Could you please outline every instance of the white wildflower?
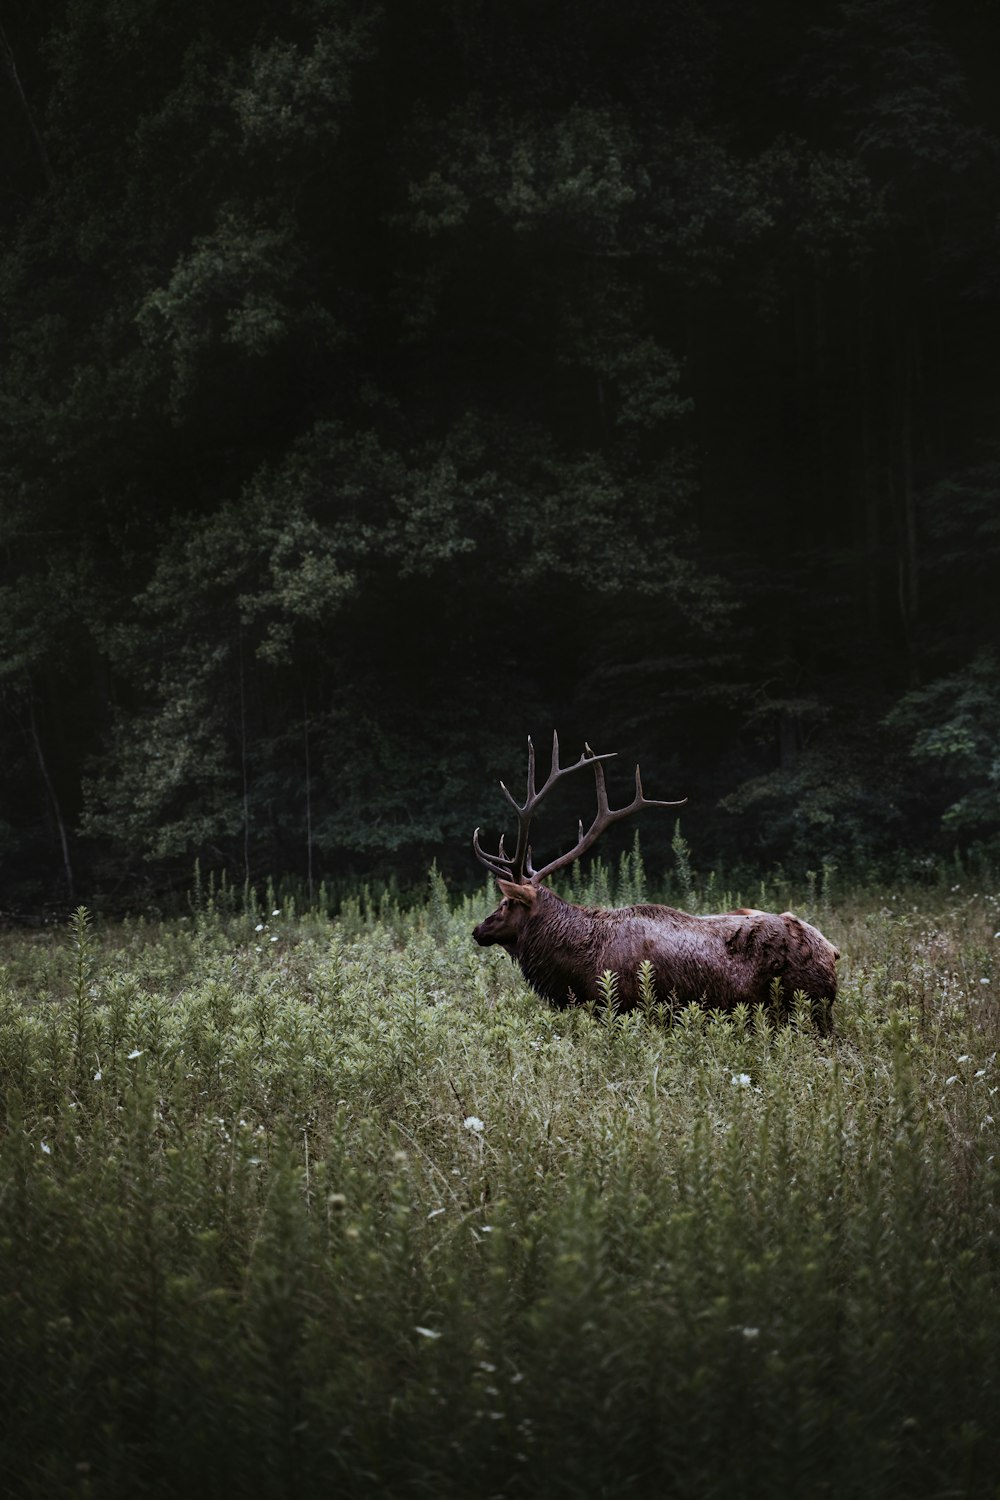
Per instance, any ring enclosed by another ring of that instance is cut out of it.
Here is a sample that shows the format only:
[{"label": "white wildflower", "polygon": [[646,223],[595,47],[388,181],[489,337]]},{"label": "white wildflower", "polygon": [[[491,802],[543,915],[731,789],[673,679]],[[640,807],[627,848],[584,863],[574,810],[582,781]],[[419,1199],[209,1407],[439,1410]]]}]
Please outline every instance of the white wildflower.
[{"label": "white wildflower", "polygon": [[952,1084],[958,1080],[958,1075],[950,1075],[945,1081],[946,1087]]},{"label": "white wildflower", "polygon": [[280,909],[274,909],[271,914],[273,916],[278,916],[281,914]]},{"label": "white wildflower", "polygon": [[733,1086],[742,1087],[749,1087],[751,1083],[751,1078],[749,1074],[743,1073],[734,1073],[731,1077],[731,1082]]},{"label": "white wildflower", "polygon": [[759,1337],[760,1331],[759,1327],[749,1326],[741,1328],[743,1337],[749,1341],[755,1340]]},{"label": "white wildflower", "polygon": [[261,923],[257,923],[254,930],[257,932],[263,931],[265,924]]},{"label": "white wildflower", "polygon": [[133,1049],[127,1056],[127,1060],[135,1060],[143,1055],[144,1049]]},{"label": "white wildflower", "polygon": [[971,1060],[971,1056],[968,1054],[963,1054],[958,1056],[957,1061],[960,1064],[966,1063]]},{"label": "white wildflower", "polygon": [[464,1119],[463,1123],[465,1128],[475,1133],[479,1133],[483,1132],[485,1128],[485,1124],[478,1116],[470,1115]]},{"label": "white wildflower", "polygon": [[102,1070],[98,1069],[93,1076],[93,1080],[97,1082],[102,1080]]},{"label": "white wildflower", "polygon": [[51,1154],[51,1147],[46,1141],[40,1141],[40,1148],[44,1154]]},{"label": "white wildflower", "polygon": [[428,1339],[435,1340],[441,1337],[440,1331],[433,1330],[416,1324],[415,1331],[422,1336]]},{"label": "white wildflower", "polygon": [[989,977],[981,977],[979,981],[980,985],[984,985],[988,986],[990,983]]}]

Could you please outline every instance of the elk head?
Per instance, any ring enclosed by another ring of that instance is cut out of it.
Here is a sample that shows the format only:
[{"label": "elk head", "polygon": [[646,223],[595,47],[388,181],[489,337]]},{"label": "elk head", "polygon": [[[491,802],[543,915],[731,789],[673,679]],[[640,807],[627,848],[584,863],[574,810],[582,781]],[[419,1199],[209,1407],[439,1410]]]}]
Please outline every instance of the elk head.
[{"label": "elk head", "polygon": [[[502,835],[495,855],[482,849],[477,828],[473,837],[473,847],[479,861],[496,876],[503,899],[499,907],[474,929],[473,936],[480,945],[500,944],[513,958],[517,955],[521,932],[538,906],[543,879],[576,860],[594,844],[602,832],[614,823],[648,807],[677,807],[687,800],[665,802],[644,797],[638,764],[635,769],[635,795],[630,805],[614,810],[609,804],[602,762],[614,758],[615,752],[596,754],[587,743],[579,760],[566,767],[560,766],[558,736],[554,731],[550,773],[541,788],[536,788],[534,747],[529,735],[526,800],[520,805],[501,780],[501,789],[517,815],[518,831],[514,854],[508,857]],[[580,820],[578,840],[573,848],[537,870],[533,867],[529,839],[532,817],[542,800],[562,778],[587,767],[594,771],[598,811],[586,832]]]},{"label": "elk head", "polygon": [[529,883],[518,883],[498,878],[498,885],[503,898],[497,909],[473,930],[473,937],[481,946],[498,945],[510,954],[512,958],[516,956],[521,931],[537,900],[537,888]]}]

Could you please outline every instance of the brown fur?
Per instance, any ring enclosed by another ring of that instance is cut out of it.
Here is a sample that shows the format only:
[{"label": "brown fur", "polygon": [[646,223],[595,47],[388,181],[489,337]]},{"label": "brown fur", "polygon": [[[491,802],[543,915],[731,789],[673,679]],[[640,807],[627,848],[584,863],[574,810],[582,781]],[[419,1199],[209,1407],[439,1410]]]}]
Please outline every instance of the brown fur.
[{"label": "brown fur", "polygon": [[828,1032],[837,983],[835,965],[840,952],[815,928],[789,912],[778,915],[745,908],[717,915],[695,916],[662,905],[640,905],[614,910],[581,907],[564,901],[547,887],[499,880],[503,901],[472,933],[479,945],[499,944],[518,962],[526,979],[539,995],[557,1006],[598,1000],[598,980],[606,969],[617,974],[620,1009],[632,1010],[639,1002],[638,968],[647,959],[653,966],[658,999],[682,1005],[692,1003],[728,1011],[742,1001],[752,1006],[770,1004],[773,981],[778,980],[785,1013],[797,989],[822,1005],[818,1013],[821,1027]]}]

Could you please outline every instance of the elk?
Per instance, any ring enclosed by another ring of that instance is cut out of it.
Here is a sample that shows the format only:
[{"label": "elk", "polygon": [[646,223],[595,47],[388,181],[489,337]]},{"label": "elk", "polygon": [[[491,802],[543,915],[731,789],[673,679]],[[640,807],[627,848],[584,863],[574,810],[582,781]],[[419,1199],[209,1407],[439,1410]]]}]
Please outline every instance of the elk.
[{"label": "elk", "polygon": [[[840,952],[817,929],[790,912],[774,914],[745,907],[714,915],[691,915],[664,905],[643,904],[618,909],[588,908],[567,902],[542,882],[580,857],[609,826],[646,808],[684,805],[645,797],[637,764],[634,799],[615,811],[609,805],[603,764],[616,753],[597,754],[587,744],[578,762],[560,766],[558,737],[554,732],[550,775],[536,790],[534,746],[529,736],[526,799],[520,805],[502,781],[501,789],[517,815],[517,843],[513,855],[507,856],[502,835],[495,855],[481,848],[479,827],[472,836],[475,855],[496,878],[503,900],[473,931],[473,937],[480,946],[499,945],[516,961],[534,992],[560,1009],[572,1003],[598,1003],[600,977],[610,969],[617,977],[617,1002],[623,1012],[640,1004],[639,967],[649,961],[658,999],[679,1007],[694,1003],[708,1009],[732,1010],[738,1003],[770,1006],[777,1000],[784,1017],[797,990],[810,997],[820,1031],[831,1031],[831,1009],[836,996],[836,962]],[[538,869],[533,868],[529,836],[532,819],[540,803],[561,779],[589,767],[595,777],[597,812],[586,833],[581,820],[575,847]]]}]

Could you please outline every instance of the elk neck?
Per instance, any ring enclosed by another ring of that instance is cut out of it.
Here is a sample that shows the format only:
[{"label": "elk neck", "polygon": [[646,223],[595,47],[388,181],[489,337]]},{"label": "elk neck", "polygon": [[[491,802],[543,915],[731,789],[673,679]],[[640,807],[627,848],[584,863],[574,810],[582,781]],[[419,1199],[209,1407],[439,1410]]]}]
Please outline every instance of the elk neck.
[{"label": "elk neck", "polygon": [[568,991],[572,989],[578,998],[583,998],[589,988],[595,962],[601,943],[601,925],[597,911],[567,902],[545,886],[539,886],[536,903],[521,931],[515,956],[527,981],[539,994],[558,1005],[566,1004]]}]

